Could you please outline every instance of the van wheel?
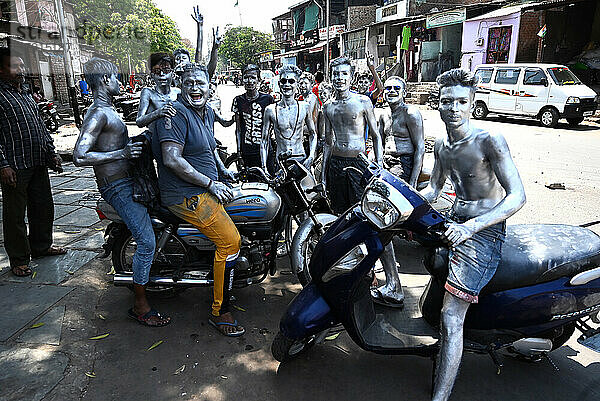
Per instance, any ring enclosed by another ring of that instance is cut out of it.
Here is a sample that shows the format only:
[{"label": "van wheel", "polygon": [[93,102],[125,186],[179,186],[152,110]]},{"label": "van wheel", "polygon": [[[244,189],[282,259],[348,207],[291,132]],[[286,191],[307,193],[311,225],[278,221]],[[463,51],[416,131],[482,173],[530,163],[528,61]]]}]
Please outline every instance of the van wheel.
[{"label": "van wheel", "polygon": [[474,108],[472,114],[475,119],[483,119],[487,116],[489,112],[484,102],[478,102],[477,103]]},{"label": "van wheel", "polygon": [[550,128],[554,128],[557,124],[558,123],[559,115],[557,111],[553,108],[544,108],[540,113],[539,119],[542,126]]},{"label": "van wheel", "polygon": [[584,119],[583,117],[579,117],[577,118],[567,118],[567,122],[568,122],[570,126],[576,126],[581,123]]}]

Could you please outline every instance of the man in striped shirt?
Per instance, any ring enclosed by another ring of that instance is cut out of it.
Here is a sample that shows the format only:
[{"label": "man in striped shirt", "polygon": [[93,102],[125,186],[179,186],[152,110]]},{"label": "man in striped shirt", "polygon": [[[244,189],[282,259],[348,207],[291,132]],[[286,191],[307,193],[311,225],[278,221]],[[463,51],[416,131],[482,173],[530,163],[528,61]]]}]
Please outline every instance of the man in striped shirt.
[{"label": "man in striped shirt", "polygon": [[[28,265],[31,257],[64,254],[65,250],[52,244],[52,226],[54,218],[54,208],[47,168],[62,172],[60,157],[56,154],[53,142],[40,115],[36,104],[31,95],[24,87],[24,79],[25,67],[22,58],[11,53],[3,47],[0,51],[0,183],[2,188],[4,245],[9,258],[12,272],[17,276],[29,276],[32,272]],[[29,234],[24,220],[26,210],[29,222]]]}]

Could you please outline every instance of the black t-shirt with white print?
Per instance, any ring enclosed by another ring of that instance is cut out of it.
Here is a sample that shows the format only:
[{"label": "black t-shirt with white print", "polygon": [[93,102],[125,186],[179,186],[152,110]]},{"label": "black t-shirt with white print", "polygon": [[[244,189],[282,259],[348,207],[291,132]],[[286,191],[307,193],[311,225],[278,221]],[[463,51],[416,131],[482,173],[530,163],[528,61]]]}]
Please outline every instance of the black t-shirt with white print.
[{"label": "black t-shirt with white print", "polygon": [[260,93],[256,99],[248,100],[245,94],[239,95],[234,98],[232,106],[232,112],[236,114],[240,113],[240,125],[239,129],[243,140],[240,149],[243,156],[258,156],[260,153],[260,147],[262,139],[262,123],[264,114],[266,107],[274,102],[273,97],[268,94]]}]

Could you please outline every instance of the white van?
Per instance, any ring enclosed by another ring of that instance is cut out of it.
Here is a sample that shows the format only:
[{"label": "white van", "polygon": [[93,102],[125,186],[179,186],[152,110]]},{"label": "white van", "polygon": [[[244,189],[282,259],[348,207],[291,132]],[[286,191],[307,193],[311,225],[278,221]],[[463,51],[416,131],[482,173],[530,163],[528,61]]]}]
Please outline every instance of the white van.
[{"label": "white van", "polygon": [[592,89],[583,84],[566,66],[555,64],[484,64],[477,66],[475,73],[480,79],[475,97],[475,104],[473,112],[474,118],[483,119],[490,113],[509,115],[527,116],[539,119],[542,125],[546,127],[555,127],[560,118],[565,118],[571,126],[575,126],[583,121],[584,117],[593,115],[598,105],[598,97]]}]

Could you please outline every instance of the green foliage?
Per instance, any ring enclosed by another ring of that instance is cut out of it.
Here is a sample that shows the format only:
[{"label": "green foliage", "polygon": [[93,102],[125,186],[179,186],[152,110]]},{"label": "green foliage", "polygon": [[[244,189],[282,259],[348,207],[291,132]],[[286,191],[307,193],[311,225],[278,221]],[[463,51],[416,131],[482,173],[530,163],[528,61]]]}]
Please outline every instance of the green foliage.
[{"label": "green foliage", "polygon": [[250,27],[238,26],[240,27],[232,27],[227,30],[224,36],[223,41],[219,49],[219,59],[221,67],[227,65],[227,60],[231,61],[234,68],[241,68],[250,63],[258,64],[258,58],[257,53],[273,49],[274,45],[271,34],[261,32],[257,31]]},{"label": "green foliage", "polygon": [[79,21],[77,31],[80,36],[84,36],[86,43],[95,47],[101,55],[105,55],[114,60],[123,72],[128,71],[128,56],[130,56],[132,68],[136,71],[141,72],[146,71],[146,63],[149,55],[154,52],[161,51],[171,52],[180,47],[186,47],[174,21],[157,8],[152,0],[77,0],[73,5],[76,16]]}]

